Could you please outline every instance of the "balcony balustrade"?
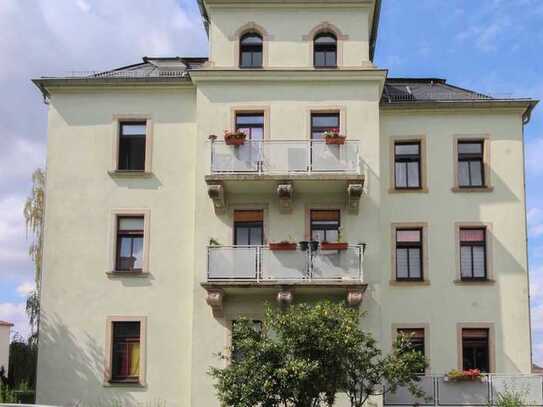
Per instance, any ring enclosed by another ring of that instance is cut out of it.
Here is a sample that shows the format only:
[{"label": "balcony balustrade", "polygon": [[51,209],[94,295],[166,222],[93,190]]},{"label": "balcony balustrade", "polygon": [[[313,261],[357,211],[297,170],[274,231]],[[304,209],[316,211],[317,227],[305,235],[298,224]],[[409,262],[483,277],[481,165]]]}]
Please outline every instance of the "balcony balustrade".
[{"label": "balcony balustrade", "polygon": [[261,283],[270,282],[285,281],[305,283],[315,281],[352,281],[361,282],[363,278],[362,270],[363,254],[363,245],[351,245],[345,250],[283,250],[272,250],[266,246],[208,246],[208,281],[232,281]]},{"label": "balcony balustrade", "polygon": [[261,174],[281,174],[344,173],[360,174],[359,157],[359,141],[347,141],[341,145],[330,145],[320,140],[247,140],[243,145],[235,146],[228,145],[221,141],[213,141],[211,151],[211,173],[248,174],[252,173]]},{"label": "balcony balustrade", "polygon": [[341,293],[347,293],[347,302],[353,306],[359,305],[366,287],[363,277],[363,267],[364,245],[350,245],[344,250],[302,250],[298,247],[294,250],[273,250],[266,246],[208,246],[208,264],[206,281],[201,284],[208,292],[208,303],[218,315],[222,310],[222,301],[226,291],[238,295],[244,292],[248,293],[276,291],[278,301],[282,304],[291,302],[294,290],[311,294],[334,295]]},{"label": "balcony balustrade", "polygon": [[424,406],[484,406],[495,405],[499,394],[508,391],[516,392],[521,395],[526,406],[543,406],[543,377],[539,375],[512,375],[490,374],[480,379],[465,381],[450,381],[443,375],[422,376],[419,386],[426,396],[422,398],[414,398],[406,388],[398,388],[396,392],[384,394],[384,406],[411,406],[415,405]]}]

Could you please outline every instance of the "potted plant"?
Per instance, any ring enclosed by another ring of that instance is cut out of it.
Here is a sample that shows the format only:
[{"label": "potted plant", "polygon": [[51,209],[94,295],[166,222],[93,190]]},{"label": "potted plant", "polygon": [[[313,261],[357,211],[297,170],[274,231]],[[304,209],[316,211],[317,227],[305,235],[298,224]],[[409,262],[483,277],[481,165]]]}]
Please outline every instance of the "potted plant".
[{"label": "potted plant", "polygon": [[324,136],[326,144],[337,145],[343,145],[345,142],[346,136],[339,134],[339,129],[335,128],[324,132],[323,136]]},{"label": "potted plant", "polygon": [[321,242],[321,250],[344,250],[348,249],[348,243],[342,241],[342,227],[338,227],[338,238],[337,242],[331,242],[325,241]]},{"label": "potted plant", "polygon": [[278,242],[273,243],[269,243],[269,246],[270,250],[275,251],[292,251],[296,250],[297,246],[297,245],[289,235],[289,240],[285,240]]},{"label": "potted plant", "polygon": [[482,381],[486,376],[482,375],[479,369],[472,369],[461,371],[463,370],[453,369],[445,375],[444,380],[449,382],[472,381]]},{"label": "potted plant", "polygon": [[319,243],[318,241],[311,240],[309,241],[301,241],[299,242],[300,248],[303,251],[307,251],[310,247],[311,251],[315,251],[318,249]]},{"label": "potted plant", "polygon": [[226,144],[229,145],[239,146],[244,144],[246,139],[246,134],[240,131],[236,131],[232,132],[228,130],[224,130],[224,139]]}]

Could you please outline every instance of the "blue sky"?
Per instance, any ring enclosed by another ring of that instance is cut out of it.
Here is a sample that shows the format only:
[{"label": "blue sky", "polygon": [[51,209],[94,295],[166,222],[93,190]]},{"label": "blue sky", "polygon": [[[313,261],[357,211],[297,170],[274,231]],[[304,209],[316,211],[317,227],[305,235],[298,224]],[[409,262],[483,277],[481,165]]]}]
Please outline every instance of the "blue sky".
[{"label": "blue sky", "polygon": [[[44,164],[46,139],[46,108],[29,79],[41,75],[105,69],[138,62],[142,56],[207,56],[206,41],[195,0],[139,0],[136,8],[132,0],[35,0],[0,0],[0,53],[3,57],[0,66],[0,88],[4,92],[0,102],[0,231],[0,318],[16,322],[16,331],[26,334],[28,330],[24,313],[24,297],[32,286],[32,265],[28,257],[22,207],[29,190],[32,170]],[[539,0],[384,0],[375,61],[379,67],[388,68],[391,76],[418,76],[447,78],[453,84],[500,96],[543,98],[543,2]],[[538,108],[526,130],[527,195],[529,214],[529,240],[534,348],[535,361],[543,362],[543,237],[543,104]]]}]

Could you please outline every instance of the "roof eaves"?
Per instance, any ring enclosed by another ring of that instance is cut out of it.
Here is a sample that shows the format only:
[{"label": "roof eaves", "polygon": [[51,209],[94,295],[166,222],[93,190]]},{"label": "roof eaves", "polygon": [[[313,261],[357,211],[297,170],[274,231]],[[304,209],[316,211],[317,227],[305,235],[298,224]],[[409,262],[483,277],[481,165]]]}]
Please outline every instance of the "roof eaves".
[{"label": "roof eaves", "polygon": [[0,320],[0,326],[4,326],[13,327],[14,325],[14,324],[9,322]]}]

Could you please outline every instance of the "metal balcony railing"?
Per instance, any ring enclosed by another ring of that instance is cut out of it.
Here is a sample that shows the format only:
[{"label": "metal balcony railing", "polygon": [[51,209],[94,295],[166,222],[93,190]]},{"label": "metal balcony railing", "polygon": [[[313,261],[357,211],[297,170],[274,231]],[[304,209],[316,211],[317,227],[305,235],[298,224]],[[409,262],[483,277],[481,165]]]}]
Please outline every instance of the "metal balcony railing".
[{"label": "metal balcony railing", "polygon": [[341,145],[328,145],[325,141],[317,140],[272,140],[256,141],[246,140],[244,144],[239,146],[228,145],[223,141],[214,141],[211,145],[211,173],[246,173],[269,174],[331,172],[360,173],[359,159],[359,141],[347,141]]},{"label": "metal balcony railing", "polygon": [[448,381],[444,375],[422,376],[419,386],[427,396],[421,399],[414,398],[406,388],[400,388],[394,393],[386,393],[384,399],[384,406],[411,406],[415,405],[426,406],[484,406],[495,405],[499,395],[506,391],[511,391],[520,394],[526,406],[543,406],[543,380],[541,375],[513,375],[491,374],[480,380],[468,381]]},{"label": "metal balcony railing", "polygon": [[346,250],[328,250],[304,251],[299,249],[288,251],[274,251],[265,246],[208,246],[208,281],[242,281],[251,282],[298,281],[302,282],[323,281],[342,281],[363,282],[363,245],[350,245]]}]

